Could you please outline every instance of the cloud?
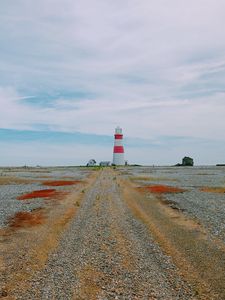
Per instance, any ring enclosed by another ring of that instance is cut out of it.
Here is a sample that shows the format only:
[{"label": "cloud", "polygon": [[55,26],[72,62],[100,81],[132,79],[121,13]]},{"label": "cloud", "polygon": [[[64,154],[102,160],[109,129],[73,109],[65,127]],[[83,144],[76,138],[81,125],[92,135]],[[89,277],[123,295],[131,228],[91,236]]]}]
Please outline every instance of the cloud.
[{"label": "cloud", "polygon": [[[15,84],[26,89],[38,89],[77,88],[92,89],[96,86],[96,91],[101,90],[101,85],[119,84],[119,89],[124,87],[120,82],[121,76],[127,77],[135,75],[149,84],[163,85],[166,91],[174,76],[174,70],[181,69],[186,73],[190,60],[195,60],[199,66],[199,61],[214,59],[214,52],[217,58],[224,59],[223,52],[225,44],[223,37],[224,17],[224,2],[219,0],[216,3],[212,1],[200,2],[189,1],[188,5],[181,1],[171,1],[169,6],[163,1],[139,1],[107,2],[98,0],[80,1],[75,2],[70,0],[60,1],[38,1],[38,3],[31,3],[27,0],[23,0],[13,4],[9,1],[3,1],[1,20],[1,39],[4,46],[1,52],[2,62],[1,66],[4,70],[4,77],[9,77],[9,72]],[[179,71],[176,78],[180,76]]]},{"label": "cloud", "polygon": [[16,92],[11,89],[4,90],[2,89],[0,93],[0,100],[3,105],[3,110],[0,111],[0,124],[1,128],[8,128],[38,130],[40,125],[44,126],[52,131],[77,132],[111,135],[116,124],[121,124],[124,128],[126,135],[130,137],[134,137],[149,138],[161,135],[184,136],[189,136],[203,138],[224,139],[224,125],[223,118],[225,111],[224,93],[219,93],[212,96],[204,97],[197,100],[186,99],[178,100],[150,100],[140,99],[140,101],[127,101],[121,102],[121,99],[95,99],[89,100],[57,99],[48,107],[29,105],[29,98],[25,103]]},{"label": "cloud", "polygon": [[225,41],[224,37],[225,15],[225,2],[221,0],[188,1],[172,0],[168,3],[162,0],[141,1],[133,0],[118,1],[88,0],[42,0],[34,2],[26,0],[19,0],[15,2],[3,0],[1,4],[0,21],[1,30],[0,35],[0,83],[0,127],[23,130],[42,130],[68,132],[77,132],[111,136],[115,126],[119,124],[123,127],[126,135],[133,138],[153,139],[160,136],[180,136],[223,141],[225,129],[223,118],[225,111]]}]

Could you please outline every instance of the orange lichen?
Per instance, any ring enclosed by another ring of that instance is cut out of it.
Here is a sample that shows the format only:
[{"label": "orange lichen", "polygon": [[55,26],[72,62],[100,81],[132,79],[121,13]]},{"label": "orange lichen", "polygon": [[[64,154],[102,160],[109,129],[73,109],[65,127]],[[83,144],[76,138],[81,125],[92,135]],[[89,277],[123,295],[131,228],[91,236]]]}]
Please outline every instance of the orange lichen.
[{"label": "orange lichen", "polygon": [[10,227],[14,228],[29,227],[39,225],[44,223],[44,217],[43,212],[39,209],[38,209],[31,212],[18,212],[13,216],[9,219],[9,223]]},{"label": "orange lichen", "polygon": [[225,193],[225,187],[204,187],[200,189],[201,191],[211,193]]},{"label": "orange lichen", "polygon": [[164,185],[154,185],[150,186],[138,187],[138,190],[145,192],[149,192],[158,194],[169,193],[181,193],[185,191],[185,190],[180,188]]},{"label": "orange lichen", "polygon": [[42,185],[49,186],[63,186],[74,185],[82,182],[78,180],[59,180],[57,181],[46,181],[42,183]]}]

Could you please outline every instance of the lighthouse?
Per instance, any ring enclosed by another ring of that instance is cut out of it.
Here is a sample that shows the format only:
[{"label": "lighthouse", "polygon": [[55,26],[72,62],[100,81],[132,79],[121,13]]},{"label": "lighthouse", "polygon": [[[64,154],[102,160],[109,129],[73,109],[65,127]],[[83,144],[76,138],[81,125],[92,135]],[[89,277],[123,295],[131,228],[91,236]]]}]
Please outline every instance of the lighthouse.
[{"label": "lighthouse", "polygon": [[113,158],[113,164],[116,165],[125,165],[124,156],[123,139],[122,128],[121,129],[118,125],[115,130],[114,141]]}]

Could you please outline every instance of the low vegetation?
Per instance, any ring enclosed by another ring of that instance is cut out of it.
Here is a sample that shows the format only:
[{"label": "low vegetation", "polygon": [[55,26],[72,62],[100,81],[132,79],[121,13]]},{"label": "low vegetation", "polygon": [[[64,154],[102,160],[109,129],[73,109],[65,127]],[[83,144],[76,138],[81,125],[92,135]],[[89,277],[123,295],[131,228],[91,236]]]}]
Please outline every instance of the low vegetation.
[{"label": "low vegetation", "polygon": [[43,189],[45,190],[40,190],[34,191],[30,193],[25,194],[18,197],[17,196],[17,200],[26,200],[36,198],[52,198],[57,199],[61,198],[66,195],[68,194],[68,192],[62,191],[57,191],[54,189]]},{"label": "low vegetation", "polygon": [[0,176],[0,185],[4,185],[19,184],[29,184],[35,182],[35,180],[28,179],[24,178],[12,177],[4,176]]},{"label": "low vegetation", "polygon": [[130,180],[135,181],[177,181],[177,179],[168,178],[164,177],[151,177],[139,176],[137,177],[131,177]]},{"label": "low vegetation", "polygon": [[59,180],[55,181],[46,181],[42,183],[42,185],[47,186],[66,186],[73,185],[81,183],[81,181],[79,180]]},{"label": "low vegetation", "polygon": [[153,186],[138,187],[137,189],[142,192],[149,192],[158,194],[169,193],[181,193],[185,192],[185,190],[177,187],[175,187],[164,185],[151,185]]},{"label": "low vegetation", "polygon": [[34,210],[31,212],[17,212],[14,216],[10,217],[9,221],[9,225],[11,228],[15,228],[28,227],[39,225],[44,223],[44,215],[41,209],[36,209],[38,210]]},{"label": "low vegetation", "polygon": [[200,189],[201,191],[211,193],[225,193],[225,187],[204,187]]}]

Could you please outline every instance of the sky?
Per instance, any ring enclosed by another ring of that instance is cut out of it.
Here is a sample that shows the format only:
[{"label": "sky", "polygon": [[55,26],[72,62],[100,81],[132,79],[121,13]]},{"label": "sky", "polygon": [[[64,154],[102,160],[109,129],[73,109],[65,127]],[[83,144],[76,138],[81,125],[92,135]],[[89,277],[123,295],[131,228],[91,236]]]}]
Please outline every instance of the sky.
[{"label": "sky", "polygon": [[163,165],[172,165],[180,162],[184,156],[192,156],[196,165],[225,163],[225,40],[224,36],[225,20],[225,0],[219,0],[112,0],[40,0],[36,1],[24,0],[0,0],[0,166],[37,165],[82,165],[92,158],[98,160],[112,160],[113,138],[115,127],[119,125],[123,128],[124,137],[125,157],[130,164]]}]

